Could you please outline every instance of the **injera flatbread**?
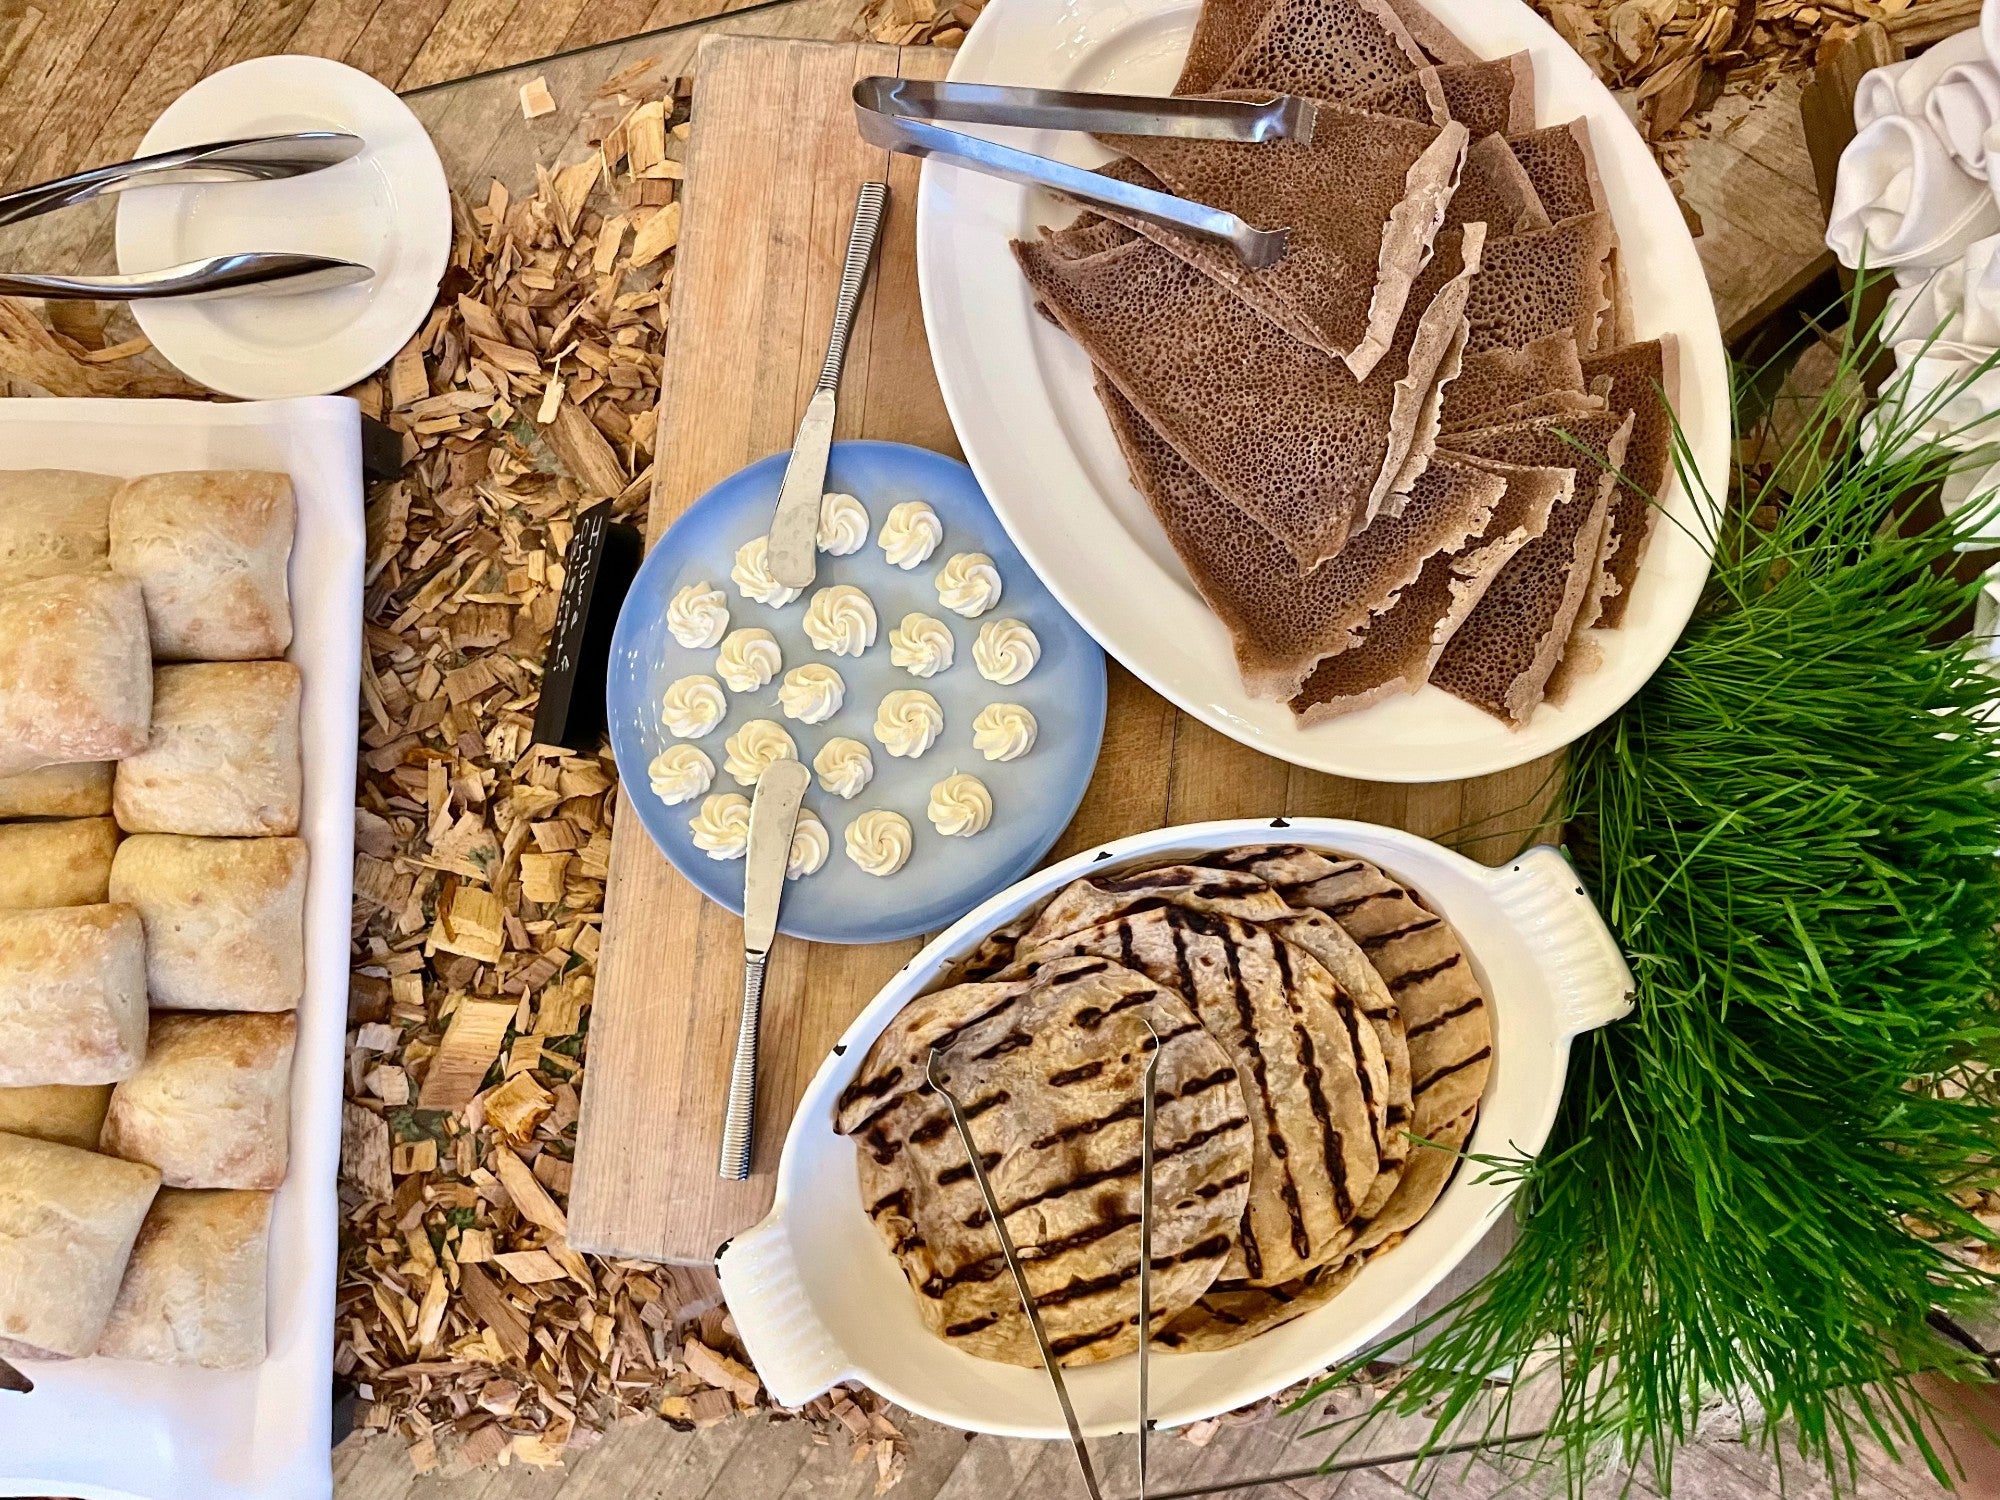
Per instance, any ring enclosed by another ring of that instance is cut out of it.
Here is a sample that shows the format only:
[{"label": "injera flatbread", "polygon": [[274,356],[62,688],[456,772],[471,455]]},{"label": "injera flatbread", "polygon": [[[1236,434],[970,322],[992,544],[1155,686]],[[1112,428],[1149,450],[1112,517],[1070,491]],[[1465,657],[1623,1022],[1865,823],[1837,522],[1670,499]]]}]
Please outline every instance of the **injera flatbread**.
[{"label": "injera flatbread", "polygon": [[1508,138],[1533,127],[1533,66],[1529,54],[1518,53],[1505,58],[1459,66],[1429,67],[1376,85],[1341,100],[1349,107],[1437,123],[1455,119],[1466,126],[1474,139],[1493,132]]},{"label": "injera flatbread", "polygon": [[1050,1342],[1064,1363],[1089,1364],[1136,1348],[1136,1288],[1140,1182],[1140,1091],[1148,1048],[1140,1017],[1160,1036],[1156,1114],[1152,1305],[1163,1319],[1187,1306],[1215,1279],[1236,1239],[1248,1191],[1252,1141],[1235,1070],[1183,1000],[1129,970],[1096,959],[1048,965],[1020,984],[965,984],[912,1001],[876,1041],[837,1108],[837,1125],[857,1138],[863,1203],[915,1289],[925,1324],[947,1341],[979,1357],[1032,1367],[1040,1361],[959,1137],[941,1098],[918,1090],[931,1046],[943,1043],[949,1073],[1027,1273]]},{"label": "injera flatbread", "polygon": [[1518,349],[1494,348],[1466,354],[1454,380],[1443,390],[1441,424],[1446,432],[1486,424],[1479,418],[1519,401],[1557,392],[1587,394],[1574,335],[1564,331],[1537,339]]},{"label": "injera flatbread", "polygon": [[1245,266],[1233,250],[1137,220],[1125,221],[1208,275],[1233,287],[1244,300],[1297,339],[1344,361],[1357,379],[1364,379],[1388,350],[1416,278],[1430,258],[1432,243],[1457,184],[1468,135],[1458,123],[1437,126],[1373,115],[1322,102],[1311,142],[1242,142],[1108,135],[1101,139],[1153,174],[1175,195],[1235,213],[1257,228],[1290,230],[1285,253],[1276,264],[1256,271]]},{"label": "injera flatbread", "polygon": [[1608,628],[1620,625],[1657,516],[1656,502],[1665,485],[1672,458],[1672,404],[1678,393],[1677,343],[1670,334],[1662,339],[1628,345],[1588,359],[1581,366],[1584,379],[1593,385],[1602,378],[1609,378],[1608,400],[1612,410],[1629,410],[1634,413],[1633,429],[1621,463],[1622,479],[1613,489],[1610,524],[1617,541],[1609,559],[1613,587],[1607,592],[1600,624]]},{"label": "injera flatbread", "polygon": [[[1368,862],[1356,859],[1335,860],[1299,846],[1231,851],[1213,863],[1246,870],[1269,882],[1287,902],[1322,909],[1354,938],[1382,976],[1404,1015],[1413,1077],[1413,1134],[1457,1148],[1466,1138],[1490,1068],[1493,1040],[1490,1012],[1481,984],[1455,930],[1417,895]],[[1411,1227],[1429,1210],[1456,1160],[1448,1153],[1413,1149],[1399,1187],[1349,1249],[1356,1255]]]},{"label": "injera flatbread", "polygon": [[[1263,926],[1170,903],[1135,912],[1018,951],[1018,963],[1032,969],[1072,955],[1110,959],[1187,998],[1205,1029],[1221,1044],[1241,1082],[1252,1130],[1251,1184],[1241,1235],[1244,1279],[1256,1284],[1279,1284],[1340,1256],[1351,1236],[1346,1229],[1368,1197],[1381,1166],[1377,1150],[1387,1079],[1374,1031],[1322,965]],[[1357,1057],[1356,1046],[1376,1050]]]},{"label": "injera flatbread", "polygon": [[1453,436],[1454,453],[1524,466],[1568,467],[1578,471],[1575,495],[1555,509],[1543,534],[1522,548],[1494,580],[1439,659],[1430,679],[1437,685],[1513,724],[1524,723],[1540,700],[1561,655],[1587,590],[1593,586],[1615,467],[1621,461],[1631,425],[1630,413],[1609,412],[1572,419],[1546,419]]},{"label": "injera flatbread", "polygon": [[1615,240],[1609,215],[1593,214],[1560,221],[1548,229],[1487,241],[1468,305],[1467,354],[1494,348],[1518,349],[1547,334],[1571,332],[1581,354],[1595,351],[1604,312],[1611,307],[1608,261]]},{"label": "injera flatbread", "polygon": [[1609,409],[1604,397],[1587,392],[1553,391],[1534,396],[1463,419],[1460,424],[1448,430],[1453,433],[1509,425],[1533,419],[1575,417],[1601,413]]},{"label": "injera flatbread", "polygon": [[[1361,1209],[1368,1216],[1394,1185],[1394,1175],[1407,1149],[1403,1133],[1410,1116],[1410,1062],[1402,1034],[1403,1022],[1385,983],[1356,943],[1339,926],[1315,910],[1296,910],[1264,882],[1242,871],[1187,865],[1174,865],[1074,881],[1046,904],[1016,949],[1019,953],[1136,911],[1167,903],[1256,923],[1310,953],[1328,971],[1375,1031],[1387,1079],[1378,1152],[1383,1163],[1382,1176]],[[1369,1054],[1364,1038],[1354,1044],[1357,1057]]]},{"label": "injera flatbread", "polygon": [[1322,1306],[1348,1287],[1365,1264],[1362,1256],[1352,1256],[1314,1269],[1298,1279],[1272,1287],[1255,1287],[1240,1281],[1218,1281],[1195,1304],[1159,1329],[1152,1341],[1154,1346],[1177,1352],[1207,1352],[1234,1347]]},{"label": "injera flatbread", "polygon": [[1447,208],[1445,225],[1458,225],[1474,221],[1488,225],[1488,239],[1517,235],[1551,227],[1527,176],[1500,137],[1489,133],[1469,145],[1458,189]]},{"label": "injera flatbread", "polygon": [[1270,534],[1222,498],[1162,439],[1102,376],[1096,388],[1133,477],[1204,600],[1230,632],[1245,690],[1257,698],[1290,698],[1321,658],[1350,647],[1373,613],[1390,605],[1398,592],[1416,580],[1428,557],[1457,549],[1484,528],[1505,481],[1464,464],[1432,462],[1399,515],[1382,517],[1349,540],[1338,555],[1306,575],[1298,575],[1289,556]]},{"label": "injera flatbread", "polygon": [[[1206,0],[1176,94],[1204,92],[1214,88],[1266,87],[1319,99],[1338,99],[1427,65],[1428,61],[1384,0]],[[1212,64],[1217,71],[1201,79]]]},{"label": "injera flatbread", "polygon": [[[1454,270],[1443,245],[1424,281],[1448,278],[1414,318],[1407,373],[1388,361],[1361,383],[1342,365],[1290,338],[1231,293],[1148,240],[1136,240],[1081,260],[1067,262],[1042,246],[1016,242],[1014,249],[1035,293],[1140,413],[1216,490],[1277,537],[1303,570],[1334,555],[1411,468],[1420,476],[1435,432],[1436,383],[1441,369],[1455,370],[1469,276]],[[1478,236],[1467,229],[1459,233],[1469,247]]]},{"label": "injera flatbread", "polygon": [[1587,122],[1581,119],[1509,136],[1509,145],[1534,184],[1545,209],[1555,221],[1606,211],[1606,205],[1589,138]]},{"label": "injera flatbread", "polygon": [[1326,722],[1423,687],[1449,643],[1499,573],[1526,544],[1543,533],[1553,508],[1569,498],[1575,478],[1568,469],[1504,469],[1506,491],[1481,533],[1461,547],[1428,559],[1416,583],[1402,592],[1392,606],[1372,618],[1356,646],[1322,660],[1289,703],[1302,726]]},{"label": "injera flatbread", "polygon": [[1478,55],[1457,37],[1426,5],[1423,0],[1385,0],[1423,52],[1434,64],[1472,64],[1479,60]]}]

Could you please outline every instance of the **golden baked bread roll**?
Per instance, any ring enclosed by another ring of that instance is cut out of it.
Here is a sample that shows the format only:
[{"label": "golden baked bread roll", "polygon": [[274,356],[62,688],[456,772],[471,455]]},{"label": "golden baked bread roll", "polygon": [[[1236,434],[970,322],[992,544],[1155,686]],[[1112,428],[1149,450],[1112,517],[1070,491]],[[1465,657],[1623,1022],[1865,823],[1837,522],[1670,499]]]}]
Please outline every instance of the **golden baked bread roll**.
[{"label": "golden baked bread roll", "polygon": [[286,576],[296,519],[292,484],[285,474],[248,471],[192,471],[152,475],[127,481],[111,500],[109,516],[110,567],[142,584],[154,655],[160,660],[215,661],[273,658],[282,656],[293,635]]},{"label": "golden baked bread roll", "polygon": [[119,759],[143,749],[148,741],[153,681],[142,597],[137,583],[105,572],[51,577],[0,588],[0,776],[10,776],[51,764]]},{"label": "golden baked bread roll", "polygon": [[89,1150],[95,1150],[111,1094],[110,1084],[83,1086],[54,1085],[0,1089],[0,1133],[26,1136]]},{"label": "golden baked bread roll", "polygon": [[12,1135],[0,1135],[0,1357],[76,1357],[93,1352],[111,1313],[132,1247],[159,1184],[159,1174],[149,1167],[58,1144]]},{"label": "golden baked bread roll", "polygon": [[49,908],[105,903],[119,831],[109,816],[33,823],[0,824],[0,909]]},{"label": "golden baked bread roll", "polygon": [[158,1167],[167,1187],[275,1189],[286,1175],[289,1137],[289,1079],[297,1029],[294,1015],[159,1013],[153,1017],[144,1065],[114,1090],[100,1143],[104,1152]]},{"label": "golden baked bread roll", "polygon": [[0,913],[0,1087],[113,1084],[136,1072],[146,1051],[147,1027],[143,931],[138,914],[129,907],[103,904]]},{"label": "golden baked bread roll", "polygon": [[65,574],[104,571],[107,567],[108,514],[111,498],[122,482],[113,476],[62,470],[0,471],[0,586]]},{"label": "golden baked bread roll", "polygon": [[104,761],[59,764],[0,778],[0,818],[71,818],[107,815],[111,812],[114,763]]},{"label": "golden baked bread roll", "polygon": [[214,839],[140,833],[124,841],[111,864],[109,885],[115,899],[135,907],[144,922],[150,1004],[159,1009],[262,1012],[290,1010],[298,1004],[304,985],[303,913],[307,867],[307,845],[297,838]]},{"label": "golden baked bread roll", "polygon": [[151,742],[144,750],[119,762],[114,783],[114,814],[123,830],[214,837],[288,835],[297,833],[302,789],[299,728],[301,678],[297,668],[286,662],[232,662],[162,666],[154,673]]},{"label": "golden baked bread roll", "polygon": [[236,1370],[260,1364],[266,1353],[266,1256],[271,1194],[245,1191],[192,1191],[164,1188],[159,1192],[139,1232],[111,1316],[95,1351],[104,1357]]}]

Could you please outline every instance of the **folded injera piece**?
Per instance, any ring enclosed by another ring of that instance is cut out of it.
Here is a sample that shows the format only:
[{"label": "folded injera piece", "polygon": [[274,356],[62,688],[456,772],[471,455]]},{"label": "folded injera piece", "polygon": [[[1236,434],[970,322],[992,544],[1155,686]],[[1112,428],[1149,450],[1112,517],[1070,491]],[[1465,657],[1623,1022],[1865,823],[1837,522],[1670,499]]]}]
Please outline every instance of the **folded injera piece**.
[{"label": "folded injera piece", "polygon": [[1477,221],[1487,225],[1489,240],[1547,229],[1551,225],[1527,176],[1499,136],[1490,133],[1471,143],[1461,172],[1459,186],[1448,205],[1444,222],[1447,227]]},{"label": "folded injera piece", "polygon": [[944,1102],[923,1084],[928,1055],[938,1049],[1023,1262],[1042,1322],[1060,1359],[1080,1365],[1136,1348],[1134,1304],[1141,1183],[1140,1085],[1149,1051],[1141,1020],[1158,1036],[1153,1302],[1188,1307],[1233,1254],[1248,1195],[1252,1140],[1237,1072],[1183,999],[1127,969],[1094,959],[1050,964],[1019,984],[964,984],[913,1001],[879,1036],[837,1107],[836,1126],[855,1137],[863,1203],[915,1290],[925,1324],[946,1341],[980,1357],[1034,1367],[1040,1360],[963,1146]]},{"label": "folded injera piece", "polygon": [[1608,263],[1615,240],[1610,217],[1601,213],[1560,221],[1549,229],[1488,240],[1468,304],[1467,354],[1494,348],[1518,349],[1547,334],[1567,331],[1575,337],[1580,354],[1595,352],[1604,313],[1611,307]]},{"label": "folded injera piece", "polygon": [[1133,478],[1208,606],[1229,629],[1246,691],[1258,698],[1288,699],[1322,658],[1352,646],[1371,615],[1389,605],[1436,553],[1454,551],[1485,527],[1505,481],[1465,464],[1433,462],[1415,485],[1409,502],[1397,516],[1385,515],[1351,538],[1338,555],[1302,577],[1272,535],[1220,497],[1141,417],[1107,380],[1099,376],[1097,390]]},{"label": "folded injera piece", "polygon": [[1449,119],[1465,124],[1475,138],[1494,132],[1508,138],[1532,130],[1534,123],[1532,60],[1525,52],[1485,62],[1427,68],[1373,86],[1342,101],[1351,107],[1440,123]]},{"label": "folded injera piece", "polygon": [[1633,429],[1622,461],[1622,478],[1613,491],[1610,523],[1618,542],[1609,559],[1612,587],[1606,594],[1599,625],[1612,628],[1622,623],[1636,576],[1657,518],[1656,502],[1666,483],[1672,459],[1672,402],[1677,398],[1678,376],[1677,344],[1671,334],[1661,339],[1632,344],[1586,359],[1581,366],[1583,378],[1591,387],[1608,378],[1608,403],[1612,410],[1629,410],[1634,414]]},{"label": "folded injera piece", "polygon": [[[1362,380],[1387,352],[1416,277],[1430,258],[1433,241],[1457,185],[1468,136],[1462,124],[1435,126],[1361,112],[1322,102],[1312,141],[1255,143],[1108,135],[1101,139],[1150,172],[1180,197],[1233,212],[1257,228],[1289,228],[1286,253],[1273,267],[1252,270],[1231,249],[1134,219],[1124,221],[1215,279],[1234,287],[1245,301],[1292,336],[1343,361]],[[1242,92],[1210,97],[1256,97]]]},{"label": "folded injera piece", "polygon": [[1606,210],[1606,204],[1589,137],[1587,122],[1580,119],[1508,136],[1508,144],[1532,180],[1544,206],[1555,222]]},{"label": "folded injera piece", "polygon": [[1392,10],[1427,58],[1434,63],[1460,65],[1477,63],[1480,58],[1448,28],[1428,7],[1423,0],[1386,0],[1388,7]]},{"label": "folded injera piece", "polygon": [[1453,436],[1453,454],[1523,466],[1569,468],[1577,471],[1573,497],[1556,507],[1543,534],[1522,548],[1495,578],[1440,657],[1430,679],[1437,685],[1515,725],[1525,722],[1541,698],[1567,644],[1574,621],[1596,579],[1615,468],[1622,460],[1632,421],[1630,413],[1610,412],[1572,419],[1544,419]]},{"label": "folded injera piece", "polygon": [[1273,0],[1240,53],[1208,86],[1219,89],[1262,88],[1319,99],[1339,99],[1430,65],[1391,9],[1379,0]]},{"label": "folded injera piece", "polygon": [[1574,335],[1566,331],[1543,336],[1517,349],[1494,348],[1466,354],[1455,377],[1443,390],[1440,426],[1447,431],[1500,424],[1481,420],[1485,414],[1500,411],[1519,402],[1560,393],[1588,395]]},{"label": "folded injera piece", "polygon": [[1428,558],[1416,582],[1404,590],[1390,607],[1371,618],[1356,646],[1323,659],[1289,702],[1302,727],[1325,722],[1422,688],[1454,635],[1485,594],[1492,581],[1523,547],[1545,531],[1552,509],[1568,500],[1575,484],[1573,470],[1496,467],[1493,477],[1502,479],[1506,489],[1481,532],[1456,549]]},{"label": "folded injera piece", "polygon": [[1480,979],[1454,929],[1416,894],[1370,863],[1357,859],[1338,860],[1295,845],[1230,851],[1210,862],[1250,873],[1269,883],[1287,903],[1323,910],[1355,940],[1382,977],[1403,1015],[1412,1067],[1412,1133],[1445,1149],[1413,1148],[1398,1188],[1356,1237],[1348,1252],[1356,1255],[1407,1231],[1428,1211],[1458,1161],[1453,1152],[1468,1138],[1491,1064],[1493,1039],[1490,1009]]},{"label": "folded injera piece", "polygon": [[[1408,370],[1389,360],[1361,383],[1342,364],[1292,339],[1233,294],[1148,240],[1139,239],[1081,260],[1065,261],[1042,245],[1016,242],[1014,251],[1039,299],[1143,416],[1217,491],[1276,536],[1303,571],[1334,555],[1408,471],[1413,481],[1428,460],[1439,374],[1456,368],[1469,267],[1451,268],[1443,241],[1424,282],[1446,277],[1436,295],[1411,300]],[[1458,232],[1475,263],[1478,231]]]}]

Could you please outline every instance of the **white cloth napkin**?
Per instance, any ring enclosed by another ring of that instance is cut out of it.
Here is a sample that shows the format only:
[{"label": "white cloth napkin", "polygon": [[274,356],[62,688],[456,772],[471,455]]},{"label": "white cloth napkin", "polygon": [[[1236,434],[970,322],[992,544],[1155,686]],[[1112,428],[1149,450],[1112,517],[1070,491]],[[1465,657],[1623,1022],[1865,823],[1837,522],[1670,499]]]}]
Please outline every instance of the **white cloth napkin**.
[{"label": "white cloth napkin", "polygon": [[1985,183],[1963,172],[1926,121],[1898,114],[1881,115],[1860,131],[1842,154],[1826,240],[1839,259],[1848,267],[1940,267],[1958,258],[1971,243],[2000,231],[2000,204]]},{"label": "white cloth napkin", "polygon": [[2000,69],[1983,56],[1948,68],[1938,79],[1923,103],[1923,116],[1961,170],[1981,180],[1988,180],[1988,134],[2000,121]]},{"label": "white cloth napkin", "polygon": [[[1964,31],[1939,41],[1917,58],[1886,65],[1864,75],[1858,84],[1854,104],[1855,123],[1859,130],[1888,115],[1923,116],[1927,98],[1942,76],[1954,66],[1987,60],[1990,55],[1982,43],[1982,30]],[[1996,10],[1995,0],[1987,0],[1982,22]]]},{"label": "white cloth napkin", "polygon": [[2000,234],[1973,242],[1956,261],[1939,268],[1905,267],[1897,271],[1897,285],[1883,313],[1883,341],[1896,345],[1921,342],[1934,337],[1984,349],[2000,348]]}]

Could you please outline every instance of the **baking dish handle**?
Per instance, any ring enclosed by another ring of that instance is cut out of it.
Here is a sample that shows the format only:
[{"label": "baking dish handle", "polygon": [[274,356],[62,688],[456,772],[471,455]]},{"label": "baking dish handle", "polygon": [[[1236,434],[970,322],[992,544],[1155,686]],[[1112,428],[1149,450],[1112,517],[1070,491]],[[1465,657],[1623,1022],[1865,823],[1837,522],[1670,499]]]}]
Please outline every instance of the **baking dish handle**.
[{"label": "baking dish handle", "polygon": [[811,1305],[797,1266],[789,1235],[776,1210],[760,1224],[728,1241],[716,1259],[724,1297],[741,1339],[775,1405],[798,1408],[854,1374],[853,1367]]},{"label": "baking dish handle", "polygon": [[1566,1038],[1603,1026],[1630,1013],[1636,983],[1621,949],[1566,856],[1553,845],[1536,845],[1494,873],[1494,896],[1530,947],[1549,986],[1561,1034]]}]

